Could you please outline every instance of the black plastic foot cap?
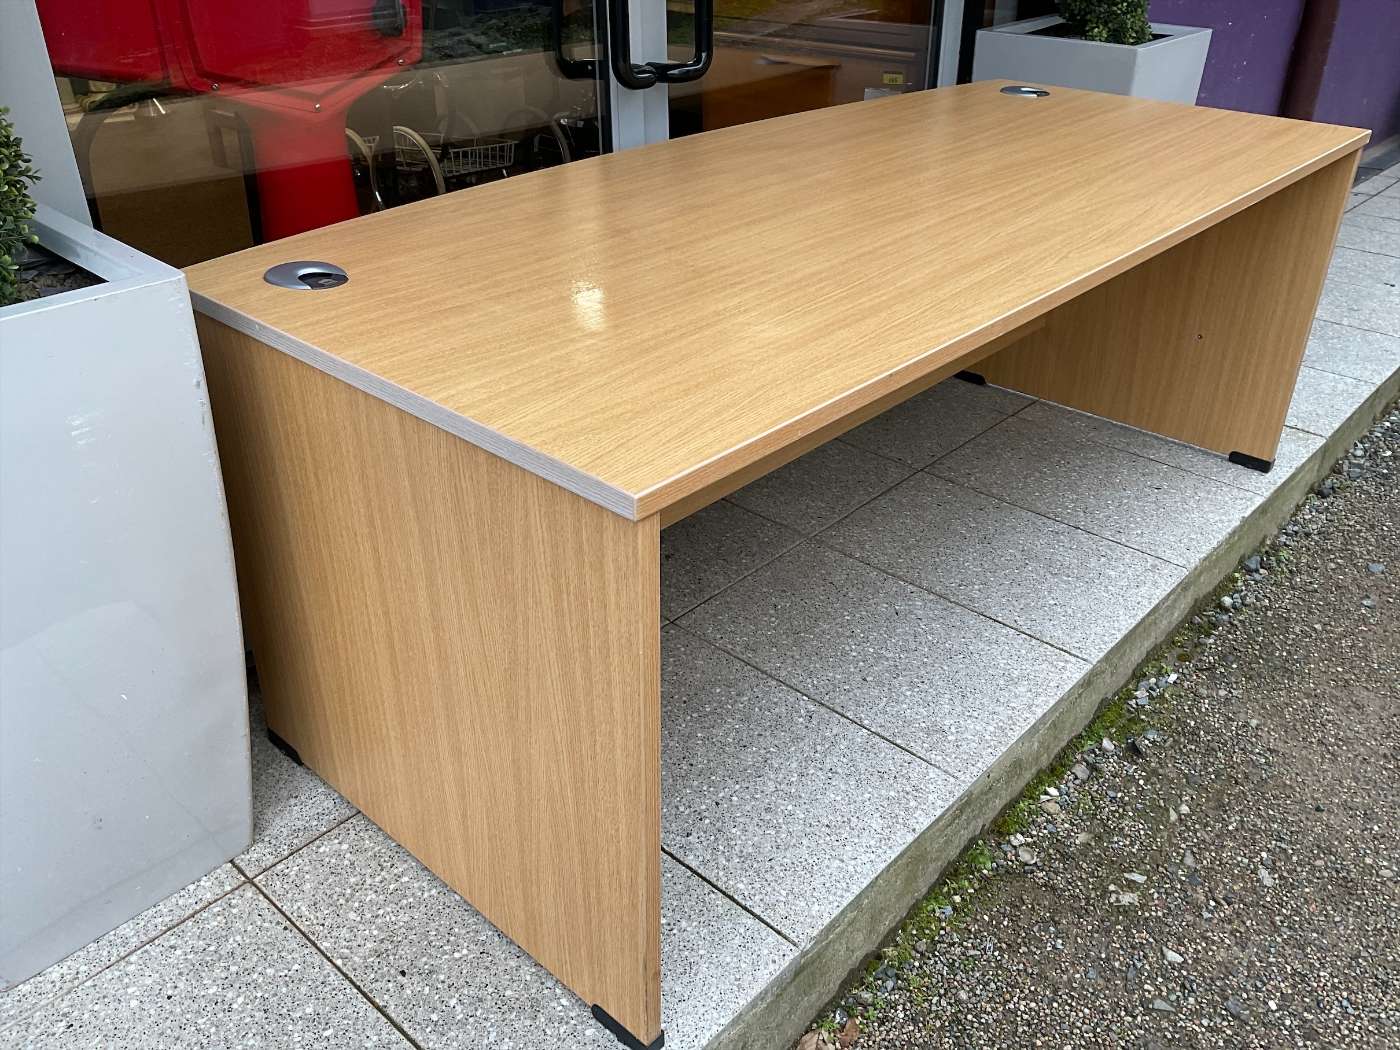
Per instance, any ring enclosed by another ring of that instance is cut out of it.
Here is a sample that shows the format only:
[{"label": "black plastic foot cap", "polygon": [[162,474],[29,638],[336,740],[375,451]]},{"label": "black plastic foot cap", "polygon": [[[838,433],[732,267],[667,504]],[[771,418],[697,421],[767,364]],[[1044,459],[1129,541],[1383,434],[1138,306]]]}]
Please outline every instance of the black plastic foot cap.
[{"label": "black plastic foot cap", "polygon": [[953,377],[976,385],[986,385],[987,381],[983,375],[972,371],[964,370],[956,373]]},{"label": "black plastic foot cap", "polygon": [[1228,458],[1231,463],[1239,465],[1264,473],[1270,472],[1274,464],[1272,460],[1267,460],[1237,451],[1229,452]]},{"label": "black plastic foot cap", "polygon": [[272,730],[270,727],[267,731],[267,737],[272,744],[299,766],[305,765],[296,749]]},{"label": "black plastic foot cap", "polygon": [[592,1004],[591,1009],[592,1015],[599,1023],[616,1037],[621,1044],[631,1050],[659,1050],[664,1045],[665,1035],[663,1030],[650,1044],[642,1042],[597,1004]]}]

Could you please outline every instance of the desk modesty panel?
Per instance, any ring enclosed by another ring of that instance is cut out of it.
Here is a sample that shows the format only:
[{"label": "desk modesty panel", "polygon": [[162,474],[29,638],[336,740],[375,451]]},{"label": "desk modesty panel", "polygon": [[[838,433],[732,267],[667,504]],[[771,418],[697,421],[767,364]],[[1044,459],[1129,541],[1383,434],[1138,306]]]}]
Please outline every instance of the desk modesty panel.
[{"label": "desk modesty panel", "polygon": [[[1337,161],[1344,170],[1369,136],[1362,130],[1055,88],[1046,98],[1007,96],[992,82],[915,93],[783,117],[547,169],[274,242],[194,267],[188,276],[200,310],[635,520],[669,507],[798,437],[883,396]],[[270,265],[298,258],[332,262],[349,272],[349,283],[328,293],[290,294],[261,280]],[[1244,451],[1269,460],[1273,448]]]},{"label": "desk modesty panel", "polygon": [[[582,998],[629,1047],[660,1045],[660,528],[960,369],[1266,466],[1275,450],[1365,131],[1055,89],[1045,98],[1016,97],[979,83],[795,115],[544,170],[254,248],[189,270],[227,491],[247,636],[256,658],[268,723],[310,766]],[[349,283],[319,291],[279,289],[262,279],[272,265],[310,259],[344,267]]]}]

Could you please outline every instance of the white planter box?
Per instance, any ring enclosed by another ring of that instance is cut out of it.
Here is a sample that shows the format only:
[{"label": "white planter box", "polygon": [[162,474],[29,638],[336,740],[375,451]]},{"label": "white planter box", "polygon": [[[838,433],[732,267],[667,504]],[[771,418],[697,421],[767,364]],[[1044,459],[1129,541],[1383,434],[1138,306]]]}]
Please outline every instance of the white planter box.
[{"label": "white planter box", "polygon": [[1152,31],[1161,37],[1137,46],[1113,44],[1049,35],[1036,35],[1036,31],[1061,23],[1062,19],[1052,15],[1009,23],[977,31],[973,72],[973,80],[1007,79],[1034,84],[1086,89],[1189,104],[1196,102],[1211,37],[1211,29],[1152,23]]},{"label": "white planter box", "polygon": [[98,285],[0,309],[0,960],[1,990],[75,951],[240,852],[251,839],[250,774],[245,666],[222,484],[192,314],[183,274],[40,205],[35,230],[43,246],[105,279]]}]

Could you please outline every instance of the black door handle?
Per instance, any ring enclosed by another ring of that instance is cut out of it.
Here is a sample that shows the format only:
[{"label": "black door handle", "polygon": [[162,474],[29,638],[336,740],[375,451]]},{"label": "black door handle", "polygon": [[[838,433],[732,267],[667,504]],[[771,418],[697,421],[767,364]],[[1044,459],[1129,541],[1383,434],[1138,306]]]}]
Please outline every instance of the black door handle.
[{"label": "black door handle", "polygon": [[665,80],[672,83],[679,83],[697,80],[708,72],[714,56],[714,0],[694,0],[693,28],[694,40],[691,60],[680,63],[649,63]]},{"label": "black door handle", "polygon": [[687,62],[659,62],[636,63],[630,59],[630,21],[627,0],[609,0],[609,51],[613,73],[623,86],[635,90],[643,90],[661,82],[678,83],[696,80],[707,72],[713,60],[713,0],[694,0],[694,42],[692,56]]}]

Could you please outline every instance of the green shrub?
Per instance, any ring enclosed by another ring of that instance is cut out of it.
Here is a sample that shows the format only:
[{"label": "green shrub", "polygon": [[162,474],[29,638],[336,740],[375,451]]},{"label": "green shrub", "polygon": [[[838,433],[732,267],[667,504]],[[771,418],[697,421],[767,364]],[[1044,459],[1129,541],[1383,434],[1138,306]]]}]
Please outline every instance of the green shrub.
[{"label": "green shrub", "polygon": [[1152,38],[1147,12],[1149,0],[1058,0],[1059,13],[1078,35],[1087,40],[1132,45],[1144,43]]},{"label": "green shrub", "polygon": [[34,203],[29,190],[39,177],[31,166],[29,157],[23,153],[20,139],[15,135],[13,125],[7,118],[8,109],[0,107],[0,307],[18,300],[16,253],[22,244],[35,242],[38,238],[30,231],[29,223],[34,213]]}]

